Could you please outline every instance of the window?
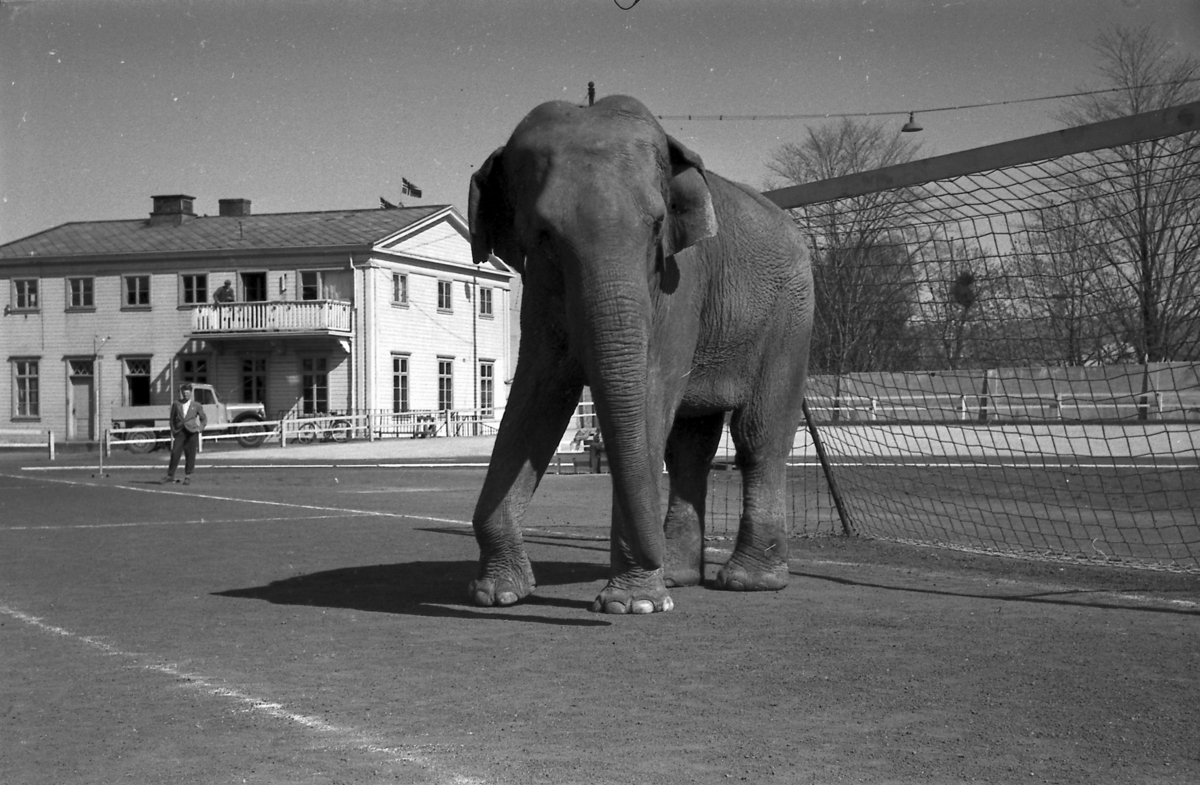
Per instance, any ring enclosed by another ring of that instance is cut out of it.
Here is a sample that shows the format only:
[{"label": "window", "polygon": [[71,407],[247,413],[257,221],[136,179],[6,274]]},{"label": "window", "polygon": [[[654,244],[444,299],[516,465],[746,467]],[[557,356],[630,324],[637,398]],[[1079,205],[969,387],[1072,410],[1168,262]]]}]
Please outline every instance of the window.
[{"label": "window", "polygon": [[301,291],[301,300],[317,300],[322,299],[321,273],[318,271],[304,271],[300,273]]},{"label": "window", "polygon": [[454,409],[453,382],[453,358],[438,358],[438,410],[443,411]]},{"label": "window", "polygon": [[242,360],[242,390],[241,397],[243,403],[266,403],[266,398],[265,394],[267,375],[267,360],[263,358],[247,358]]},{"label": "window", "polygon": [[149,357],[124,357],[126,388],[126,403],[131,406],[146,405],[151,404],[151,362]]},{"label": "window", "polygon": [[180,374],[179,383],[189,382],[195,384],[208,384],[208,362],[207,358],[199,357],[182,357],[180,360]]},{"label": "window", "polygon": [[88,277],[80,277],[78,278],[68,278],[68,309],[94,309],[94,278]]},{"label": "window", "polygon": [[243,298],[244,302],[263,302],[267,300],[267,274],[264,272],[248,272],[240,274]]},{"label": "window", "polygon": [[40,416],[39,373],[39,362],[35,359],[16,359],[12,361],[13,367],[15,393],[13,418],[36,418]]},{"label": "window", "polygon": [[150,276],[125,276],[123,280],[124,292],[124,307],[128,309],[150,308]]},{"label": "window", "polygon": [[480,409],[479,416],[483,418],[491,418],[494,414],[494,362],[486,361],[479,364],[479,405]]},{"label": "window", "polygon": [[409,358],[405,356],[393,355],[392,360],[393,413],[401,413],[410,411],[409,386]]},{"label": "window", "polygon": [[324,413],[328,411],[328,387],[327,360],[323,358],[303,358],[301,362],[302,378],[302,410],[304,414],[310,414]]},{"label": "window", "polygon": [[493,318],[493,290],[490,288],[482,288],[478,290],[479,306],[479,315],[483,318]]},{"label": "window", "polygon": [[85,377],[94,376],[94,361],[90,359],[73,359],[68,361],[68,367],[69,375],[75,377]]},{"label": "window", "polygon": [[39,279],[13,279],[13,306],[15,310],[34,311],[39,309],[38,291]]},{"label": "window", "polygon": [[207,274],[186,274],[181,276],[181,302],[185,305],[207,304],[208,294]]},{"label": "window", "polygon": [[447,312],[452,311],[452,284],[448,281],[438,281],[438,302],[437,306],[438,310]]},{"label": "window", "polygon": [[406,274],[394,273],[392,277],[392,303],[399,305],[408,305],[408,282]]}]

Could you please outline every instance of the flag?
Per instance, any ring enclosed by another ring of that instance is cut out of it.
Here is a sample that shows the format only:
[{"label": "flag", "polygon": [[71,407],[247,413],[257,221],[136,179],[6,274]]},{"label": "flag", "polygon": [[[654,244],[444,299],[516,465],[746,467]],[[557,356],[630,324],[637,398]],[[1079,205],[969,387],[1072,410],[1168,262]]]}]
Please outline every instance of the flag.
[{"label": "flag", "polygon": [[416,198],[422,198],[422,190],[413,183],[402,177],[402,186],[401,190],[403,195],[410,195]]},{"label": "flag", "polygon": [[397,209],[399,206],[388,201],[382,197],[380,197],[380,209]]}]

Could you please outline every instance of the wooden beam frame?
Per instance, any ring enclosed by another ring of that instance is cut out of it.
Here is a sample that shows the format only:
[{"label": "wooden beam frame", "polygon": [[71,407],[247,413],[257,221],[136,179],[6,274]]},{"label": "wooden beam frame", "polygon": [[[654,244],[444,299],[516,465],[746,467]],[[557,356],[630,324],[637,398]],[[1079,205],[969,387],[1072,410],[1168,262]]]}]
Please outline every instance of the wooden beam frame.
[{"label": "wooden beam frame", "polygon": [[1056,131],[992,145],[825,180],[768,191],[763,194],[782,208],[787,209],[919,184],[1144,141],[1200,130],[1200,101],[1174,107]]}]

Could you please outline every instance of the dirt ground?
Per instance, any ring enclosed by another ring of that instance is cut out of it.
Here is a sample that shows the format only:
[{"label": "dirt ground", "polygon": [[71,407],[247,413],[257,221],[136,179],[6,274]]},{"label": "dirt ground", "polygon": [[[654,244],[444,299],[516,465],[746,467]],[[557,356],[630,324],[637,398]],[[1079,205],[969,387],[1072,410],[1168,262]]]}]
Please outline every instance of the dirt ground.
[{"label": "dirt ground", "polygon": [[[673,591],[677,610],[648,617],[610,617],[586,610],[607,576],[607,477],[548,475],[529,512],[526,538],[540,585],[532,601],[510,608],[481,609],[465,602],[478,551],[467,523],[483,476],[478,468],[247,467],[204,460],[194,486],[158,486],[159,459],[118,460],[107,477],[70,457],[50,471],[25,471],[28,460],[0,457],[0,781],[7,783],[532,783],[1138,783],[1200,782],[1200,582],[1193,576],[1028,563],[832,536],[794,541],[791,585],[780,593],[736,594],[698,588]],[[714,565],[727,556],[725,539],[711,542]]]}]

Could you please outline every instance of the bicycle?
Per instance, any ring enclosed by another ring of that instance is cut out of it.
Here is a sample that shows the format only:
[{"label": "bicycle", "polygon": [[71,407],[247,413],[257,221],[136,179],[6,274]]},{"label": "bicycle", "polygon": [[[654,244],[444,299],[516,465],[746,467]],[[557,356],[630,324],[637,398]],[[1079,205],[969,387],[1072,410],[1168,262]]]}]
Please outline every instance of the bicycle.
[{"label": "bicycle", "polygon": [[298,442],[302,444],[310,444],[317,441],[345,442],[352,432],[353,426],[349,420],[341,419],[338,413],[312,415],[319,419],[307,421],[301,425],[296,436]]}]

